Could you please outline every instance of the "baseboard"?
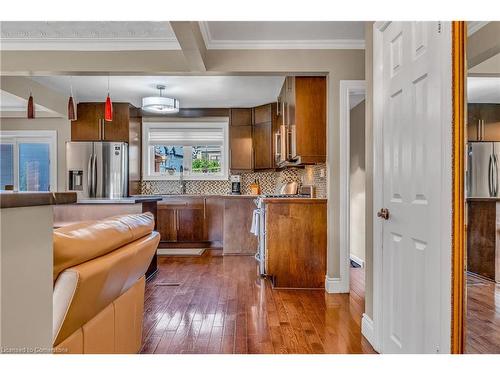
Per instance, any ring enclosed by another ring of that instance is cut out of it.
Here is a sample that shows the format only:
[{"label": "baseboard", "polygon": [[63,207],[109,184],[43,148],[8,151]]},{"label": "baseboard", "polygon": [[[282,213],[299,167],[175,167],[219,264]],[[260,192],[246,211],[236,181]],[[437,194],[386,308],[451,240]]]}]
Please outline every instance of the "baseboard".
[{"label": "baseboard", "polygon": [[372,320],[364,313],[363,312],[361,323],[361,332],[362,334],[372,346],[376,351],[378,347],[378,346],[375,339],[375,333],[374,324]]},{"label": "baseboard", "polygon": [[347,283],[343,282],[340,278],[334,278],[326,277],[325,282],[325,289],[327,293],[349,293],[349,285],[344,285]]},{"label": "baseboard", "polygon": [[350,259],[361,266],[361,268],[364,268],[364,262],[365,264],[364,260],[363,260],[358,257],[354,255],[350,254]]}]

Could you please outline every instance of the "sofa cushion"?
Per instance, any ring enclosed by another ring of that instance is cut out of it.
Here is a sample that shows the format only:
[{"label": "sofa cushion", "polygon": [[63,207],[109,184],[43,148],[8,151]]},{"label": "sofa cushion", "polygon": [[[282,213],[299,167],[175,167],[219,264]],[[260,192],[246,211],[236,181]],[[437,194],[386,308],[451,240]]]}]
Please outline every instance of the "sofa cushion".
[{"label": "sofa cushion", "polygon": [[154,217],[150,212],[141,214],[117,216],[99,221],[83,222],[67,226],[54,230],[53,239],[53,257],[54,261],[53,276],[54,282],[60,273],[66,269],[107,254],[123,246],[152,232],[154,228]]}]

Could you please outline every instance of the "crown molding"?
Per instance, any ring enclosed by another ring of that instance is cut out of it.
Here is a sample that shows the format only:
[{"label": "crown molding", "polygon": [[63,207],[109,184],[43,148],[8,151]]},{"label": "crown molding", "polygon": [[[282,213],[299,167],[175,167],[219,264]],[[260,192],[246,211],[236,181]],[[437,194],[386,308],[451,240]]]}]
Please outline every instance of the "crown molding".
[{"label": "crown molding", "polygon": [[364,39],[339,39],[317,40],[214,40],[210,32],[207,21],[200,21],[199,24],[201,33],[207,49],[365,49],[365,43]]},{"label": "crown molding", "polygon": [[5,51],[30,51],[34,50],[41,51],[125,51],[148,50],[181,50],[180,46],[175,38],[149,38],[144,38],[0,38],[0,50]]},{"label": "crown molding", "polygon": [[469,21],[467,24],[467,36],[470,36],[481,29],[481,28],[485,26],[490,22],[488,21]]}]

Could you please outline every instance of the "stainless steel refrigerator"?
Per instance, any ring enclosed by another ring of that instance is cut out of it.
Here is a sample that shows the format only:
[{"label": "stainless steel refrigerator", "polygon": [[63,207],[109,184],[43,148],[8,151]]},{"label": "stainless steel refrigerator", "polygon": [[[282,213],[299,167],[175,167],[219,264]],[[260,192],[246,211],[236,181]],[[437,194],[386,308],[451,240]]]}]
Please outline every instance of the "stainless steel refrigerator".
[{"label": "stainless steel refrigerator", "polygon": [[128,196],[128,144],[121,142],[66,142],[66,166],[67,190],[77,192],[79,198],[107,198],[114,199]]},{"label": "stainless steel refrigerator", "polygon": [[467,152],[468,156],[466,176],[467,186],[467,197],[473,198],[498,197],[499,191],[499,171],[500,149],[500,142],[469,142],[467,146]]}]

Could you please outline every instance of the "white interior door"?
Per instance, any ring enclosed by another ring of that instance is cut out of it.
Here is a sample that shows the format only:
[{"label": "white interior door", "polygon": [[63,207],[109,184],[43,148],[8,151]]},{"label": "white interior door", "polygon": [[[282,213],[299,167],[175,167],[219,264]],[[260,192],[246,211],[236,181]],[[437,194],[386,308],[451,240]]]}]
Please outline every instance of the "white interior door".
[{"label": "white interior door", "polygon": [[441,235],[449,232],[443,229],[443,174],[446,170],[444,154],[452,151],[444,146],[443,117],[451,103],[444,103],[442,94],[443,84],[448,82],[447,70],[443,71],[442,50],[443,38],[450,38],[449,32],[446,36],[439,22],[392,22],[382,31],[381,72],[382,113],[381,117],[383,150],[382,155],[382,207],[388,209],[389,216],[386,220],[382,217],[377,220],[382,220],[382,327],[381,331],[382,349],[383,353],[439,353],[442,318],[441,303],[441,251],[451,249],[442,249]]}]

